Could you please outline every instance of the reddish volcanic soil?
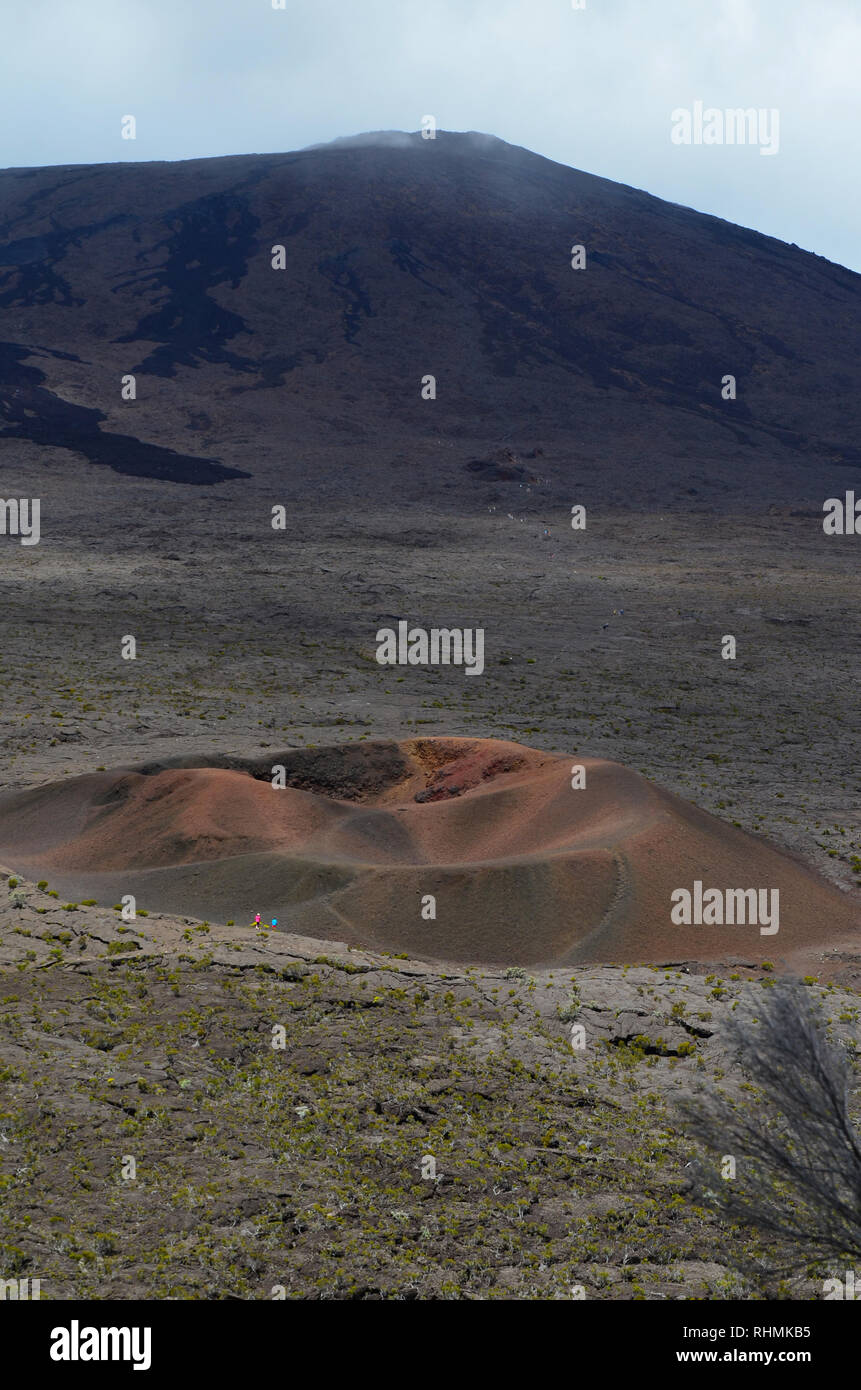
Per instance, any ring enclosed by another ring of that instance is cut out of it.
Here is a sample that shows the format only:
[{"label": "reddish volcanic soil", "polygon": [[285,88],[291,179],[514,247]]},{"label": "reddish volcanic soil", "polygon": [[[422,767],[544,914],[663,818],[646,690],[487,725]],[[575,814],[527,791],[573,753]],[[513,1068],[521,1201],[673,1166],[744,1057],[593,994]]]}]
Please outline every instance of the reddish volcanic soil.
[{"label": "reddish volcanic soil", "polygon": [[[821,974],[826,953],[857,953],[861,944],[861,913],[856,903],[768,844],[735,829],[611,761],[544,754],[509,742],[429,737],[397,743],[380,741],[284,752],[267,761],[215,758],[208,765],[160,764],[87,775],[0,797],[0,854],[18,870],[72,896],[88,896],[108,905],[130,892],[141,908],[247,925],[258,911],[288,931],[439,960],[540,965],[772,959],[778,969]],[[761,935],[759,925],[675,925],[671,919],[672,890],[693,888],[696,879],[707,889],[779,889],[779,932]],[[573,765],[585,767],[586,787],[572,788]],[[422,915],[426,895],[435,897],[435,920]],[[273,768],[281,764],[287,786],[272,787]]]}]

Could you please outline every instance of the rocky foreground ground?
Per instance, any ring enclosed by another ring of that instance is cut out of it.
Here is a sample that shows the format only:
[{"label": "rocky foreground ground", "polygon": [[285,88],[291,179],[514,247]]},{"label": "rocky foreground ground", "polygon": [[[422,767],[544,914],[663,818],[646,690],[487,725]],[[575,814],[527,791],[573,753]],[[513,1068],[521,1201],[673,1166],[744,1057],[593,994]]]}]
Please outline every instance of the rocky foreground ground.
[{"label": "rocky foreground ground", "polygon": [[[117,912],[61,902],[46,889],[4,875],[0,898],[2,1268],[6,1276],[40,1278],[42,1298],[435,1298],[648,1299],[822,1296],[823,1269],[783,1282],[770,1274],[780,1253],[724,1226],[692,1197],[689,1167],[698,1149],[680,1122],[677,1101],[719,1085],[737,1096],[746,1083],[724,1044],[725,1021],[741,1000],[775,984],[767,960],[717,974],[695,965],[587,968],[576,973],[454,970],[285,935],[142,914],[129,926]],[[852,1047],[860,1034],[858,995],[813,984],[836,1036]],[[572,1030],[580,1027],[583,1047],[572,1047]]]}]

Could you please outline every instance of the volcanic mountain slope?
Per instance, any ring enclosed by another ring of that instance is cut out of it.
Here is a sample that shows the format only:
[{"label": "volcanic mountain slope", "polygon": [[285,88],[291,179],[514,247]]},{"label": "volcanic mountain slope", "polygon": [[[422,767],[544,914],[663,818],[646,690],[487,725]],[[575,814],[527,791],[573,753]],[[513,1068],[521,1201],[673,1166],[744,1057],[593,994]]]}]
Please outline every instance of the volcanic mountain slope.
[{"label": "volcanic mountain slope", "polygon": [[[490,137],[440,132],[436,140],[397,134],[360,137],[288,154],[0,171],[0,437],[11,451],[56,446],[121,471],[201,484],[253,475],[304,482],[311,464],[320,490],[449,498],[459,508],[525,492],[568,498],[575,479],[591,498],[702,502],[823,498],[857,482],[861,415],[861,277],[798,248],[556,163]],[[738,400],[723,401],[720,382],[728,372],[738,379]],[[572,246],[586,249],[586,270],[572,269]],[[122,378],[136,378],[136,400],[122,400]],[[422,399],[422,381],[436,378],[436,400]],[[283,269],[272,268],[276,247],[283,247]]]},{"label": "volcanic mountain slope", "polygon": [[[243,923],[260,910],[290,932],[450,961],[542,965],[766,956],[785,969],[821,959],[827,949],[859,949],[861,916],[848,899],[769,846],[711,817],[615,763],[582,758],[587,785],[573,787],[572,760],[493,740],[431,738],[290,751],[264,763],[237,759],[185,760],[81,777],[0,798],[0,855],[29,876],[45,875],[65,893],[89,894],[106,904],[129,892],[146,908]],[[673,924],[671,894],[701,888],[766,890],[770,908],[778,891],[778,930],[761,933],[762,921],[719,925]]]}]

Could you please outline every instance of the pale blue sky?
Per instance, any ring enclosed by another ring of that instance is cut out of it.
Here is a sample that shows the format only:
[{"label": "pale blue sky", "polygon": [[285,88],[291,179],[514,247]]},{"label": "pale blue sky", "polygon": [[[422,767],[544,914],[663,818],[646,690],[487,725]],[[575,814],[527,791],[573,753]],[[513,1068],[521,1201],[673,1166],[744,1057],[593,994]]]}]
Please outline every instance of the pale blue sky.
[{"label": "pale blue sky", "polygon": [[[433,115],[442,129],[485,131],[560,161],[774,235],[861,271],[861,195],[858,148],[861,125],[861,0],[586,0],[586,10],[575,10],[570,0],[287,0],[283,11],[262,0],[8,0],[0,26],[0,166],[149,160],[288,150],[365,130],[417,129],[424,115]],[[713,106],[779,109],[780,151],[770,158],[750,146],[673,145],[670,112],[700,100]],[[121,117],[136,116],[137,140],[120,139]]]}]

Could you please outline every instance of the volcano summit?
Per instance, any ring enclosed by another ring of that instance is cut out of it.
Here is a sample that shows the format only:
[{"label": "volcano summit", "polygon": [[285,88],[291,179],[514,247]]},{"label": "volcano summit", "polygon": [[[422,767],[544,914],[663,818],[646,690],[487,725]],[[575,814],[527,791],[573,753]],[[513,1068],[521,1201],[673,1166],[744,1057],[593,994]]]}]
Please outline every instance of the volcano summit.
[{"label": "volcano summit", "polygon": [[[229,495],[244,499],[249,478],[338,489],[339,500],[359,494],[484,509],[491,479],[501,496],[517,496],[521,472],[542,500],[571,503],[572,474],[589,482],[588,500],[646,505],[822,500],[823,469],[832,494],[857,482],[861,420],[861,276],[791,245],[561,164],[489,136],[441,131],[435,140],[390,131],[281,154],[0,171],[0,299],[12,341],[0,342],[0,437],[35,450],[57,447],[127,474],[197,485],[236,484]],[[515,463],[499,472],[495,455],[509,441]],[[721,395],[727,372],[739,383],[732,400]],[[132,378],[137,391],[124,399],[118,384]]]}]

